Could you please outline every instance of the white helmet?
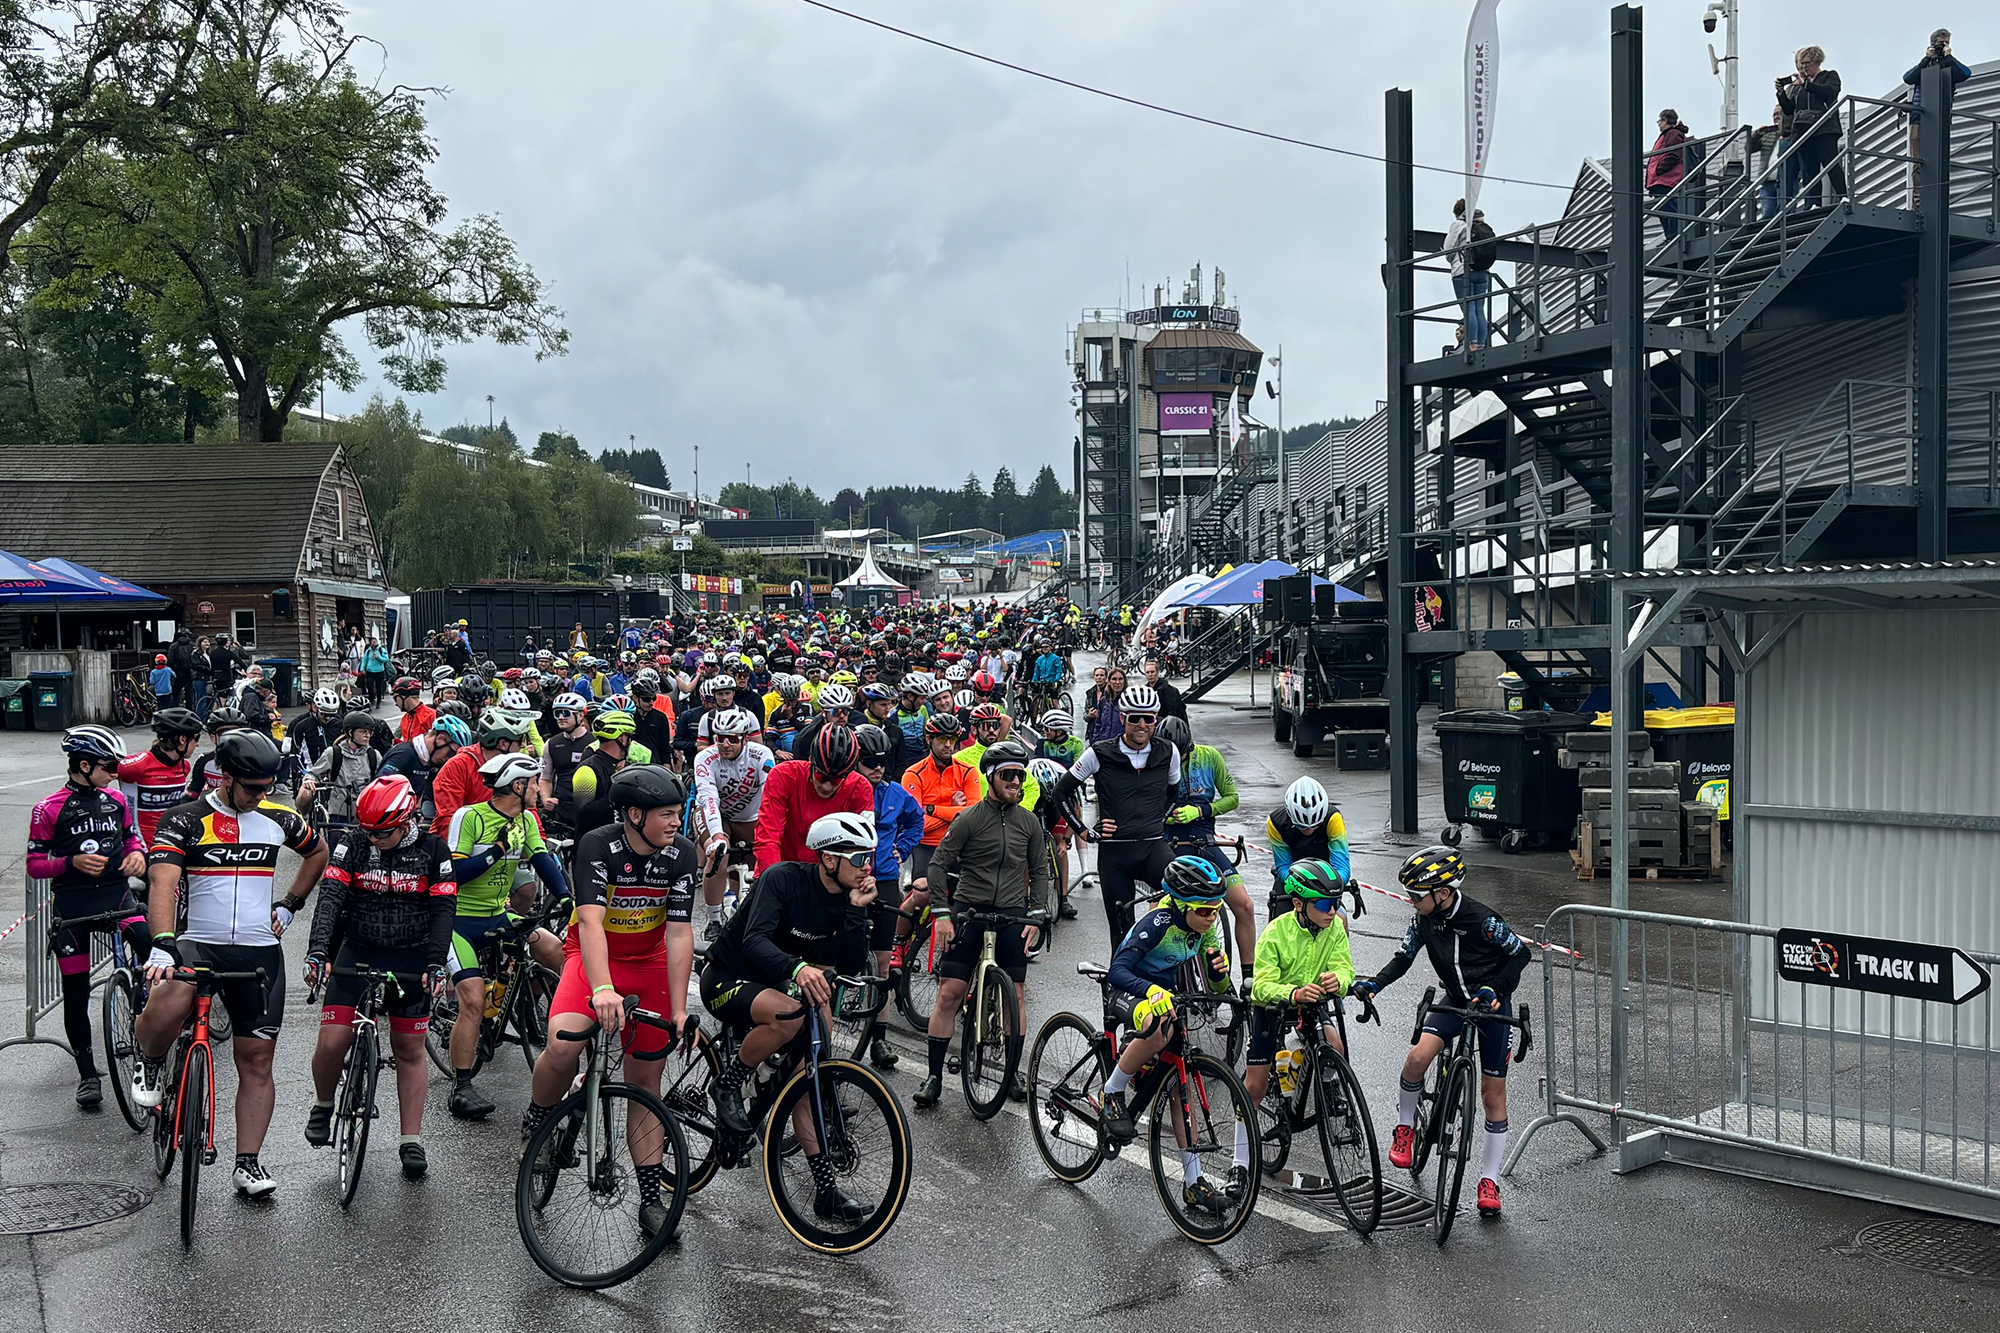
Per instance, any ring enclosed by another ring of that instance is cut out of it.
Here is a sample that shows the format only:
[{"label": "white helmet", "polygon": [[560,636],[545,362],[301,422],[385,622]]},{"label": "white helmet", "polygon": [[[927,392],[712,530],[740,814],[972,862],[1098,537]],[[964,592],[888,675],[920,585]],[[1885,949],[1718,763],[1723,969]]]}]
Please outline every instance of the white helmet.
[{"label": "white helmet", "polygon": [[541,671],[531,666],[522,669],[521,680],[524,686],[530,684],[540,685],[543,678]]},{"label": "white helmet", "polygon": [[947,668],[945,679],[955,685],[968,680],[971,673],[962,662],[953,664]]},{"label": "white helmet", "polygon": [[874,851],[878,848],[874,815],[849,812],[835,812],[815,820],[808,830],[807,845],[811,851],[843,854]]},{"label": "white helmet", "polygon": [[565,692],[556,696],[551,705],[552,712],[586,713],[589,703],[579,694],[572,692]]},{"label": "white helmet", "polygon": [[1332,805],[1322,783],[1309,776],[1297,778],[1288,788],[1285,795],[1285,810],[1296,827],[1306,830],[1316,829],[1325,823]]},{"label": "white helmet", "polygon": [[714,677],[709,683],[710,687],[715,691],[728,690],[735,690],[739,686],[733,675],[724,672]]},{"label": "white helmet", "polygon": [[1066,734],[1073,730],[1074,720],[1070,713],[1061,709],[1051,709],[1042,715],[1036,725],[1041,730],[1045,732],[1053,730]]},{"label": "white helmet", "polygon": [[958,709],[969,709],[977,706],[980,701],[975,692],[969,689],[961,689],[953,697],[953,702]]},{"label": "white helmet", "polygon": [[1134,713],[1147,713],[1157,715],[1160,707],[1159,695],[1151,686],[1141,684],[1128,687],[1120,698],[1119,707],[1121,714]]},{"label": "white helmet", "polygon": [[495,756],[480,767],[479,774],[491,790],[498,791],[524,779],[537,779],[540,774],[540,763],[527,755],[510,753]]},{"label": "white helmet", "polygon": [[430,678],[434,686],[455,682],[456,672],[449,666],[440,665],[432,670]]},{"label": "white helmet", "polygon": [[501,692],[499,706],[505,711],[521,713],[528,713],[534,710],[525,692],[517,688],[508,688]]},{"label": "white helmet", "polygon": [[718,712],[710,721],[710,735],[717,737],[746,737],[756,733],[759,729],[756,719],[747,709],[731,708]]},{"label": "white helmet", "polygon": [[818,707],[822,710],[838,708],[851,708],[854,703],[854,693],[848,686],[837,684],[828,684],[819,691],[816,701]]},{"label": "white helmet", "polygon": [[322,687],[314,692],[311,701],[314,710],[323,713],[333,713],[341,707],[340,697],[332,688]]}]

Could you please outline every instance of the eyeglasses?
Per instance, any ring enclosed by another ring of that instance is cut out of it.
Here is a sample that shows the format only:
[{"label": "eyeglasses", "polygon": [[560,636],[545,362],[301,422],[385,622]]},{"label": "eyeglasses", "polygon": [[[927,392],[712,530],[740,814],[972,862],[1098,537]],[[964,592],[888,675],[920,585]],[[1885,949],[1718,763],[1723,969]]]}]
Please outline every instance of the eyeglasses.
[{"label": "eyeglasses", "polygon": [[857,870],[865,870],[872,864],[873,854],[869,852],[856,852],[854,853],[829,853],[837,856],[838,860]]},{"label": "eyeglasses", "polygon": [[1443,890],[1439,888],[1419,888],[1414,887],[1406,889],[1406,895],[1409,901],[1414,904],[1434,896]]},{"label": "eyeglasses", "polygon": [[1219,903],[1196,906],[1188,906],[1185,910],[1185,915],[1191,916],[1200,915],[1216,915],[1220,909]]},{"label": "eyeglasses", "polygon": [[1124,722],[1141,725],[1154,725],[1157,719],[1155,715],[1144,713],[1129,713],[1124,715]]},{"label": "eyeglasses", "polygon": [[1026,773],[1023,769],[1014,768],[996,770],[993,775],[995,782],[1019,783],[1025,781]]}]

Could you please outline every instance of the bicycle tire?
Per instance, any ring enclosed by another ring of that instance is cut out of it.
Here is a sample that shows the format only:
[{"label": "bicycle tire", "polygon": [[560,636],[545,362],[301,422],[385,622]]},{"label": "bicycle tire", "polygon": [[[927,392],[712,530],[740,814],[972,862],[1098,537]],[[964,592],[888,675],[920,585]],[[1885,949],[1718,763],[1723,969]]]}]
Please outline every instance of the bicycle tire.
[{"label": "bicycle tire", "polygon": [[1446,1089],[1446,1099],[1442,1104],[1442,1114],[1445,1118],[1438,1147],[1437,1177],[1433,1200],[1436,1245],[1441,1248],[1445,1245],[1455,1219],[1465,1166],[1473,1145],[1475,1085],[1468,1062],[1454,1065]]},{"label": "bicycle tire", "polygon": [[1313,1094],[1322,1158],[1340,1206],[1355,1230],[1362,1235],[1370,1235],[1379,1223],[1382,1203],[1382,1181],[1378,1144],[1362,1088],[1347,1061],[1328,1045],[1318,1051],[1318,1063],[1313,1072]]},{"label": "bicycle tire", "polygon": [[[844,1188],[863,1179],[865,1169],[869,1183],[855,1196],[874,1205],[867,1217],[845,1229],[814,1216],[811,1174],[803,1153],[785,1155],[775,1126],[789,1123],[794,1109],[809,1092],[807,1068],[796,1069],[776,1098],[764,1139],[763,1163],[766,1187],[781,1222],[799,1242],[820,1253],[851,1254],[870,1246],[889,1231],[906,1200],[913,1172],[911,1134],[901,1106],[888,1085],[871,1069],[850,1061],[822,1061],[818,1067],[823,1104],[842,1108],[837,1140],[824,1146],[834,1157],[835,1178]],[[803,1209],[793,1195],[794,1184],[806,1191]],[[853,1106],[840,1096],[843,1088],[852,1092]],[[865,1104],[875,1113],[865,1121],[860,1113]]]},{"label": "bicycle tire", "polygon": [[115,723],[122,728],[135,727],[139,721],[139,705],[126,689],[121,689],[114,692],[112,703]]},{"label": "bicycle tire", "polygon": [[349,1207],[357,1190],[366,1153],[379,1068],[379,1055],[373,1030],[361,1030],[354,1034],[336,1098],[335,1141],[340,1204],[343,1209]]},{"label": "bicycle tire", "polygon": [[[1248,1095],[1233,1071],[1207,1052],[1191,1051],[1185,1057],[1186,1080],[1169,1069],[1151,1100],[1149,1150],[1156,1191],[1170,1219],[1183,1234],[1200,1243],[1215,1246],[1238,1235],[1253,1214],[1261,1182],[1261,1171],[1247,1170],[1242,1195],[1211,1223],[1188,1205],[1182,1192],[1179,1140],[1174,1135],[1179,1120],[1175,1100],[1189,1110],[1197,1152],[1232,1154],[1236,1123],[1245,1124],[1257,1138],[1257,1117]],[[1232,1118],[1226,1124],[1218,1117],[1217,1107],[1226,1101]],[[1189,1097],[1182,1091],[1192,1085],[1195,1096]],[[1166,1153],[1172,1152],[1171,1172]]]},{"label": "bicycle tire", "polygon": [[[175,1081],[163,1089],[161,1103],[151,1111],[152,1121],[155,1179],[163,1182],[170,1172],[178,1154],[178,1126],[175,1114],[178,1103],[178,1085]],[[163,1067],[161,1078],[166,1078],[169,1071],[177,1071],[182,1052],[178,1042]]]},{"label": "bicycle tire", "polygon": [[509,1008],[512,1025],[531,1072],[546,1046],[550,1009],[560,976],[532,960],[521,963],[511,994],[513,998]]},{"label": "bicycle tire", "polygon": [[[872,1008],[852,1009],[856,1001],[867,997],[850,995],[847,987],[836,987],[832,1007],[834,1017],[828,1033],[828,1050],[832,1057],[860,1060],[865,1054],[873,1026],[888,1002],[885,991],[873,991],[882,998]],[[876,966],[873,952],[868,955],[863,971],[872,976]]]},{"label": "bicycle tire", "polygon": [[1445,1090],[1442,1085],[1446,1069],[1446,1061],[1441,1057],[1433,1059],[1425,1073],[1416,1116],[1413,1154],[1409,1171],[1414,1183],[1420,1184],[1439,1135],[1442,1096]]},{"label": "bicycle tire", "polygon": [[981,967],[977,981],[978,993],[969,992],[959,1014],[960,1080],[968,1104],[977,1120],[991,1120],[1006,1104],[1020,1057],[1021,1014],[1013,983],[998,966]]},{"label": "bicycle tire", "polygon": [[910,1027],[920,1033],[927,1034],[939,984],[936,968],[941,962],[945,952],[936,945],[934,922],[927,929],[921,941],[913,936],[906,949],[904,966],[898,979],[896,989],[897,1007]]},{"label": "bicycle tire", "polygon": [[1053,1175],[1071,1184],[1081,1183],[1096,1172],[1108,1155],[1108,1139],[1100,1116],[1104,1084],[1111,1070],[1099,1043],[1102,1036],[1075,1014],[1057,1013],[1044,1023],[1029,1054],[1028,1073],[1030,1093],[1029,1118],[1036,1149]]},{"label": "bicycle tire", "polygon": [[662,1082],[661,1099],[680,1122],[689,1151],[688,1193],[696,1193],[713,1180],[720,1168],[719,1135],[711,1092],[722,1071],[721,1055],[706,1030],[697,1026],[692,1052],[685,1041],[676,1042],[665,1058]]},{"label": "bicycle tire", "polygon": [[449,1049],[450,1033],[458,1012],[458,1001],[454,985],[447,984],[433,1001],[429,1011],[425,1039],[426,1053],[433,1067],[448,1079],[454,1076]]},{"label": "bicycle tire", "polygon": [[1293,1131],[1290,1100],[1279,1087],[1274,1073],[1264,1099],[1259,1108],[1259,1153],[1260,1165],[1265,1174],[1274,1175],[1283,1168],[1288,1159],[1293,1137]]},{"label": "bicycle tire", "polygon": [[133,1099],[132,1085],[137,1049],[134,1027],[138,1008],[130,973],[121,968],[112,972],[105,987],[101,1003],[101,1014],[107,1074],[121,1115],[133,1132],[142,1132],[148,1128],[146,1111],[136,1105]]},{"label": "bicycle tire", "polygon": [[184,1250],[191,1247],[199,1190],[199,1179],[205,1153],[210,1077],[210,1049],[199,1043],[189,1051],[182,1079],[184,1092],[179,1128],[181,1176],[180,1235]]},{"label": "bicycle tire", "polygon": [[[557,1104],[527,1141],[516,1176],[516,1225],[532,1260],[551,1277],[567,1286],[593,1290],[618,1285],[641,1272],[662,1253],[677,1231],[687,1196],[687,1148],[678,1121],[658,1098],[629,1084],[606,1082],[597,1087],[606,1152],[593,1173],[585,1168],[590,1154],[573,1150],[567,1164],[551,1171],[535,1169],[543,1154],[560,1136],[574,1140],[582,1126],[588,1088],[572,1094]],[[555,1237],[540,1225],[559,1186],[572,1179],[584,1189],[581,1217],[588,1220],[585,1228],[603,1232],[605,1219],[628,1236],[643,1236],[637,1251],[610,1265],[585,1267],[583,1261],[556,1253]],[[628,1159],[622,1168],[617,1160],[630,1152],[624,1118],[613,1111],[612,1104],[627,1101],[654,1118],[663,1133],[662,1166],[667,1168],[661,1194],[669,1212],[665,1226],[647,1238],[637,1225],[638,1194],[635,1168]],[[626,1198],[633,1202],[629,1217],[616,1204]]]}]

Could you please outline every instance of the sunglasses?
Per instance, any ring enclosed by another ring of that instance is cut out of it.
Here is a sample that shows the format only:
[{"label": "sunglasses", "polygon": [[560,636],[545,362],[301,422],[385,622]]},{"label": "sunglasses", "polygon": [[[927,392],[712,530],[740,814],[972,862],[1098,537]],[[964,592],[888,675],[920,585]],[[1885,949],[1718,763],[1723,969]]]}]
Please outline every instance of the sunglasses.
[{"label": "sunglasses", "polygon": [[1411,888],[1405,891],[1408,900],[1413,903],[1419,903],[1426,899],[1434,896],[1443,890],[1435,888]]},{"label": "sunglasses", "polygon": [[993,775],[995,782],[1019,783],[1025,781],[1026,773],[1022,768],[996,770]]},{"label": "sunglasses", "polygon": [[259,783],[246,781],[238,779],[235,784],[238,789],[247,793],[259,795],[266,793],[275,785],[273,781],[268,781]]},{"label": "sunglasses", "polygon": [[1200,915],[1207,915],[1212,916],[1219,913],[1221,907],[1217,904],[1198,906],[1190,906],[1185,909],[1185,915],[1191,916]]},{"label": "sunglasses", "polygon": [[1157,719],[1155,715],[1143,713],[1129,713],[1124,716],[1124,721],[1131,724],[1154,725]]},{"label": "sunglasses", "polygon": [[839,860],[858,870],[866,870],[872,863],[874,854],[866,852],[858,852],[846,854],[835,854]]}]

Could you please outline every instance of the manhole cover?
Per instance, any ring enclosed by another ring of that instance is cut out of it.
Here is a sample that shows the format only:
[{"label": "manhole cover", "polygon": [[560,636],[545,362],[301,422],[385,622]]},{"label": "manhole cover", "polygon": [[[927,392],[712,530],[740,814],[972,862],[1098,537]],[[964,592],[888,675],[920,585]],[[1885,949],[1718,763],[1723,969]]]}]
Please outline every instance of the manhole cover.
[{"label": "manhole cover", "polygon": [[151,1193],[126,1185],[97,1182],[47,1182],[0,1187],[0,1234],[16,1235],[56,1232],[89,1227],[136,1212],[151,1202]]},{"label": "manhole cover", "polygon": [[[1283,1169],[1272,1178],[1278,1182],[1287,1201],[1307,1204],[1332,1219],[1345,1222],[1345,1213],[1341,1209],[1330,1182],[1320,1175]],[[1429,1224],[1433,1214],[1432,1201],[1385,1179],[1382,1185],[1382,1207],[1376,1229],[1389,1229]]]},{"label": "manhole cover", "polygon": [[2000,1285],[2000,1228],[1964,1220],[1927,1218],[1885,1222],[1866,1229],[1857,1236],[1857,1246],[1875,1256],[1903,1266],[1954,1279]]}]

